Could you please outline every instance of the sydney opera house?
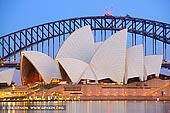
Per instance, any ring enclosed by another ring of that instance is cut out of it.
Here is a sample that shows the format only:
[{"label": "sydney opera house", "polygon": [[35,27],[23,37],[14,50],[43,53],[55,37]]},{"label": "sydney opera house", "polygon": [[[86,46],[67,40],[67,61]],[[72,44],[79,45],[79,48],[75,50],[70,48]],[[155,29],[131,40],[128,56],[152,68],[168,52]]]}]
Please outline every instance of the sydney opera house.
[{"label": "sydney opera house", "polygon": [[36,51],[25,51],[21,53],[21,74],[22,84],[26,84],[34,82],[41,82],[49,84],[52,79],[59,79],[70,82],[74,83],[78,83],[82,80],[90,80],[96,83],[99,81],[104,80],[111,82],[122,83],[126,84],[129,78],[138,77],[140,81],[144,81],[147,79],[147,75],[156,74],[154,75],[159,76],[162,60],[162,55],[158,55],[144,56],[143,53],[143,45],[137,45],[126,49],[127,37],[127,29],[122,30],[113,35],[103,42],[94,42],[94,40],[90,26],[85,26],[72,33],[68,38],[63,44],[59,50],[56,56],[55,60],[44,54]]},{"label": "sydney opera house", "polygon": [[[0,98],[5,96],[7,97],[24,96],[28,98],[33,98],[37,99],[37,96],[43,100],[44,98],[49,99],[56,99],[57,96],[62,97],[70,98],[71,97],[81,97],[81,100],[107,100],[122,99],[127,100],[127,99],[131,100],[142,99],[142,100],[149,99],[154,100],[154,98],[145,98],[145,96],[158,96],[164,100],[169,99],[170,93],[169,87],[170,83],[167,78],[166,80],[160,80],[160,72],[163,56],[161,55],[156,55],[144,56],[143,48],[142,44],[134,46],[127,48],[127,29],[124,29],[116,33],[104,41],[102,42],[95,42],[93,36],[90,26],[86,26],[79,29],[74,32],[67,38],[59,49],[54,59],[43,53],[36,51],[21,51],[20,72],[22,85],[12,85],[12,89],[8,88],[0,90]],[[0,72],[0,84],[10,84],[14,75],[15,69],[8,69]],[[147,80],[150,77],[156,79]],[[166,94],[162,93],[160,92],[166,92]],[[160,94],[164,95],[164,97]],[[167,96],[165,99],[165,95]]]},{"label": "sydney opera house", "polygon": [[[21,77],[22,84],[28,84],[38,82],[45,84],[50,84],[51,82],[56,80],[61,81],[65,81],[77,84],[84,80],[88,80],[94,83],[103,82],[108,82],[122,84],[127,84],[129,78],[137,78],[141,81],[145,81],[148,75],[152,75],[155,74],[158,78],[160,70],[163,56],[161,55],[156,55],[144,56],[143,48],[142,44],[130,47],[131,48],[126,48],[127,40],[127,29],[122,30],[113,35],[103,42],[94,42],[93,34],[89,26],[85,26],[77,30],[71,34],[63,44],[59,50],[56,56],[55,60],[43,53],[35,51],[25,51],[21,52],[21,63],[20,67]],[[1,74],[8,72],[6,71],[0,73],[1,82],[5,81],[9,84],[12,78],[13,74],[9,74],[8,76],[1,76]],[[14,70],[10,68],[9,73],[10,73]]]}]

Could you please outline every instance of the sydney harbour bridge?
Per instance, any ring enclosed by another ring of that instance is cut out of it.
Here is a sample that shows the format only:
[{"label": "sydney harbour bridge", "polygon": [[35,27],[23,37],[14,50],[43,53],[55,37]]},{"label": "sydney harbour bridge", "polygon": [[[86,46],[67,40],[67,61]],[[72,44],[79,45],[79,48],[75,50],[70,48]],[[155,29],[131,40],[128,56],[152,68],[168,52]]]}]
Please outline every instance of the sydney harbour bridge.
[{"label": "sydney harbour bridge", "polygon": [[20,63],[20,52],[27,50],[33,50],[42,52],[48,55],[54,59],[57,53],[58,49],[66,39],[69,35],[77,29],[90,24],[94,36],[94,40],[97,42],[106,40],[108,37],[120,30],[126,28],[128,29],[128,40],[127,47],[133,46],[139,44],[143,44],[144,48],[144,55],[150,55],[163,54],[163,60],[162,67],[166,68],[170,70],[170,24],[139,18],[135,18],[128,15],[126,16],[116,16],[108,15],[110,16],[104,15],[106,16],[98,16],[84,17],[67,19],[46,23],[39,25],[20,30],[0,37],[0,67],[19,67]]}]

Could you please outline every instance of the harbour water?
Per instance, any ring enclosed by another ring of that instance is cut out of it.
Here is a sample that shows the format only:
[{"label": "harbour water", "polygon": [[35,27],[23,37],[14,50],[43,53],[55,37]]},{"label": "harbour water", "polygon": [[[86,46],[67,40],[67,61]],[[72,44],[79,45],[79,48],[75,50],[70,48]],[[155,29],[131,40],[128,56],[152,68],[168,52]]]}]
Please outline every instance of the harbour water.
[{"label": "harbour water", "polygon": [[0,113],[44,113],[170,113],[170,102],[168,101],[42,101],[40,102],[0,102]]}]

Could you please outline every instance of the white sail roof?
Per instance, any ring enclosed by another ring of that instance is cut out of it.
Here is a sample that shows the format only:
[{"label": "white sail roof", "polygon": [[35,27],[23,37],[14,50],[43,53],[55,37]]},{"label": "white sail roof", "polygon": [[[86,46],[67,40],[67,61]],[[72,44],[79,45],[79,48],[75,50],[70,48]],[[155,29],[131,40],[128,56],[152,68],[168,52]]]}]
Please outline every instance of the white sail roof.
[{"label": "white sail roof", "polygon": [[163,58],[163,55],[152,55],[148,56],[145,56],[144,58],[145,66],[146,76],[144,77],[146,81],[147,78],[147,75],[155,74],[158,78],[159,76],[160,70]]},{"label": "white sail roof", "polygon": [[54,60],[45,54],[42,53],[37,51],[23,51],[25,52],[21,52],[21,75],[23,80],[24,76],[26,76],[28,75],[25,75],[24,70],[28,70],[26,69],[30,67],[28,66],[24,66],[25,64],[26,63],[22,61],[25,61],[22,59],[26,58],[35,68],[42,77],[45,82],[46,83],[50,83],[52,78],[56,78],[61,79],[61,77],[58,70],[58,67]]},{"label": "white sail roof", "polygon": [[70,35],[65,41],[59,50],[57,56],[56,55],[56,60],[60,58],[72,58],[84,61],[84,62],[89,63],[93,55],[95,50],[94,45],[94,41],[93,36],[91,31],[90,26],[86,26],[84,27],[83,27],[77,30]]},{"label": "white sail roof", "polygon": [[91,66],[91,68],[95,74],[95,76],[97,79],[98,80],[99,80],[108,78],[113,79],[109,77],[111,76],[108,76],[102,73],[98,70],[94,68]]},{"label": "white sail roof", "polygon": [[[94,43],[94,41],[91,30],[90,31],[90,26],[85,26],[72,33],[68,38],[63,44],[58,53],[56,59],[56,61],[60,63],[70,78],[72,82],[74,82],[78,83],[80,79],[87,79],[98,80],[106,78],[110,78],[112,80],[116,82],[127,82],[128,78],[139,77],[142,82],[144,77],[146,65],[150,65],[149,61],[145,60],[144,59],[143,50],[143,46],[139,45],[126,49],[127,37],[127,29],[124,29],[118,32],[103,42],[98,42]],[[157,68],[150,69],[155,72],[158,76],[159,73],[158,70],[160,70],[160,67],[156,66]],[[146,69],[146,73],[150,73],[151,71]],[[157,64],[160,64],[160,60],[158,60]]]},{"label": "white sail roof", "polygon": [[144,71],[144,58],[143,49],[143,45],[141,44],[139,45],[133,46],[127,49],[126,58],[126,72],[125,81],[127,84],[127,80],[130,78],[139,77],[141,81],[143,81]]},{"label": "white sail roof", "polygon": [[112,80],[119,82],[123,82],[123,78],[125,73],[125,65],[126,49],[127,33],[127,29],[124,29],[111,36],[110,38],[103,42],[103,44],[98,48],[96,52],[92,58],[91,62],[90,63],[94,68],[95,69],[100,70],[100,72],[111,78],[112,78]]},{"label": "white sail roof", "polygon": [[98,42],[94,43],[95,52],[96,50],[97,52],[97,49],[104,43],[102,42]]},{"label": "white sail roof", "polygon": [[63,67],[70,78],[72,82],[77,83],[79,82],[79,79],[85,70],[87,66],[88,68],[88,64],[80,60],[72,58],[59,58],[58,61],[62,66]]},{"label": "white sail roof", "polygon": [[9,86],[11,84],[12,80],[13,77],[15,72],[15,68],[10,68],[12,69],[8,69],[0,72],[0,83],[7,83]]},{"label": "white sail roof", "polygon": [[[162,61],[162,55],[143,56],[143,46],[139,45],[126,49],[127,37],[127,29],[124,29],[116,33],[109,38],[103,42],[96,42],[95,44],[90,26],[86,26],[77,30],[70,35],[63,44],[59,50],[57,55],[55,61],[48,56],[40,52],[34,51],[29,51],[21,52],[21,75],[22,80],[27,79],[29,75],[27,70],[31,71],[31,69],[36,70],[32,76],[37,77],[36,81],[40,81],[44,80],[46,83],[50,83],[52,78],[61,78],[59,73],[57,64],[59,63],[63,68],[59,68],[63,77],[67,74],[73,83],[78,83],[82,79],[100,80],[103,79],[108,78],[116,82],[122,82],[127,83],[128,78],[140,77],[140,80],[146,79],[146,75],[155,74],[159,77],[159,73]],[[42,79],[38,76],[41,75]]]},{"label": "white sail roof", "polygon": [[88,65],[81,76],[79,80],[84,79],[88,79],[98,81],[98,76],[97,78],[98,73],[96,73],[96,71],[92,69],[93,68],[89,65]]}]

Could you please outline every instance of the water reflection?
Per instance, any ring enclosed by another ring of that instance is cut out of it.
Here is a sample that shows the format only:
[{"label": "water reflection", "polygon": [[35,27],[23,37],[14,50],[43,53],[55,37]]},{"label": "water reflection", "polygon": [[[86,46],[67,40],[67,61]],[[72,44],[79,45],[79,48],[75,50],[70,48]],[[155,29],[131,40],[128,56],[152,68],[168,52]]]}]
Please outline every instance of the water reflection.
[{"label": "water reflection", "polygon": [[0,102],[0,112],[9,113],[170,113],[170,102],[160,101],[157,102],[153,101],[44,101],[42,102]]}]

